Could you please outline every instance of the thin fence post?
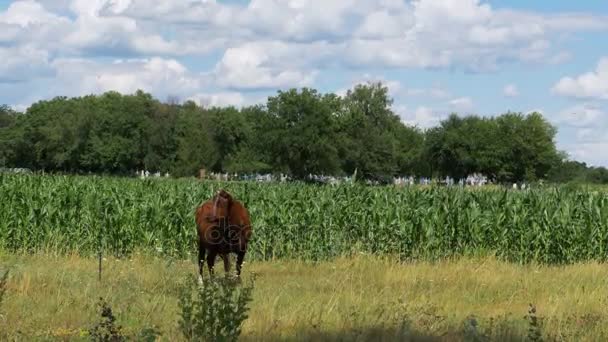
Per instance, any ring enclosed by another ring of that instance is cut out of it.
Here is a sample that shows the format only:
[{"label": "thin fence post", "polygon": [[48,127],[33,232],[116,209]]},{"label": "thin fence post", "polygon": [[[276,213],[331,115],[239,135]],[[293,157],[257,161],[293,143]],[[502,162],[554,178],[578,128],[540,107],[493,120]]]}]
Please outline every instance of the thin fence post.
[{"label": "thin fence post", "polygon": [[98,281],[101,281],[102,267],[102,257],[101,238],[101,234],[99,234],[100,236],[99,243],[98,262]]},{"label": "thin fence post", "polygon": [[98,234],[98,281],[101,282],[102,278],[102,262],[103,240],[103,236],[104,228],[106,224],[107,213],[104,208],[102,208],[101,213],[103,217],[101,221],[101,225]]}]

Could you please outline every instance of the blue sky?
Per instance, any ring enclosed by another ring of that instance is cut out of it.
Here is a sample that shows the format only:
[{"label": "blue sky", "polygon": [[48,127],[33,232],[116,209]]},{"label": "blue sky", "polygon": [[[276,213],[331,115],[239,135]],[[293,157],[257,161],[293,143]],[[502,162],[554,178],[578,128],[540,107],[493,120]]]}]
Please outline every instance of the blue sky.
[{"label": "blue sky", "polygon": [[388,86],[394,101],[393,108],[406,124],[431,127],[452,112],[463,114],[495,115],[509,111],[522,112],[539,111],[558,128],[557,145],[574,159],[608,167],[608,1],[448,0],[242,0],[224,1],[202,0],[0,0],[0,92],[0,102],[24,111],[33,102],[58,96],[78,96],[112,90],[129,93],[141,88],[162,100],[170,96],[194,100],[204,105],[246,105],[260,102],[280,89],[306,86],[341,94],[358,83],[381,80]]}]

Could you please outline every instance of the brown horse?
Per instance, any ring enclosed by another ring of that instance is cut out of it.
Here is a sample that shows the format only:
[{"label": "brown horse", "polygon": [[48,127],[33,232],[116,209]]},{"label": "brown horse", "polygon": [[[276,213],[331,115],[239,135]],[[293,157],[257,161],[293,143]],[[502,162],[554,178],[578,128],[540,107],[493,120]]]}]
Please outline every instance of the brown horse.
[{"label": "brown horse", "polygon": [[206,261],[209,269],[210,275],[213,275],[213,270],[216,257],[219,253],[224,262],[224,269],[227,275],[230,269],[229,253],[237,253],[236,268],[237,276],[241,275],[241,268],[247,248],[248,243],[252,234],[252,230],[248,211],[240,201],[234,199],[229,193],[222,189],[216,193],[214,197],[207,201],[197,208],[195,216],[197,226],[199,251],[198,258],[199,274],[202,279],[203,273],[203,261],[207,252]]}]

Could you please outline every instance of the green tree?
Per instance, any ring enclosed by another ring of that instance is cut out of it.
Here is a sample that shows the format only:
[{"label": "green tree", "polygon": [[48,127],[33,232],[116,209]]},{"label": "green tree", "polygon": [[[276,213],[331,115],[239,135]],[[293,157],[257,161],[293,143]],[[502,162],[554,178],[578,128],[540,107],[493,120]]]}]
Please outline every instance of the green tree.
[{"label": "green tree", "polygon": [[154,101],[153,109],[149,112],[150,116],[147,118],[145,127],[143,168],[149,170],[154,170],[166,172],[172,169],[175,163],[177,146],[176,133],[176,125],[180,110],[180,106],[174,103],[168,104],[159,103]]},{"label": "green tree", "polygon": [[211,122],[211,133],[218,151],[218,155],[217,162],[211,168],[216,171],[226,171],[229,160],[233,162],[239,158],[244,157],[243,153],[248,150],[245,146],[251,136],[251,128],[245,116],[239,110],[231,106],[224,108],[215,107],[209,110]]},{"label": "green tree", "polygon": [[197,175],[198,170],[202,168],[209,170],[217,163],[219,154],[211,132],[211,121],[210,117],[206,111],[196,106],[194,102],[188,101],[182,108],[178,116],[176,124],[176,159],[172,171],[176,176],[193,176]]},{"label": "green tree", "polygon": [[425,142],[425,151],[436,174],[443,176],[451,176],[458,179],[475,172],[480,172],[494,179],[502,182],[525,181],[532,181],[547,177],[549,171],[560,157],[555,147],[554,137],[557,130],[552,126],[538,113],[533,113],[526,116],[519,113],[507,113],[495,118],[481,118],[476,116],[460,117],[456,114],[452,114],[437,127],[431,129],[427,132]]},{"label": "green tree", "polygon": [[508,181],[533,181],[546,178],[550,170],[560,158],[560,154],[556,148],[554,139],[557,132],[556,128],[544,119],[540,113],[532,113],[525,116],[520,113],[513,113],[509,112],[498,117],[497,120],[499,136],[497,140],[503,147],[502,154],[502,166],[499,172],[500,179]]},{"label": "green tree", "polygon": [[273,147],[267,131],[272,128],[275,119],[269,114],[263,105],[255,105],[242,108],[240,112],[244,125],[241,137],[238,141],[237,150],[225,157],[223,164],[226,172],[247,173],[266,173],[274,171],[287,171],[284,169],[280,170],[275,165],[275,169],[271,164],[273,159]]},{"label": "green tree", "polygon": [[391,111],[392,100],[388,94],[388,88],[380,83],[358,84],[354,89],[348,90],[343,102],[342,110],[338,112],[340,134],[338,139],[340,148],[340,156],[343,170],[350,175],[356,170],[361,179],[384,179],[403,172],[414,171],[413,165],[420,153],[422,137],[421,133],[410,127],[404,126],[397,115]]},{"label": "green tree", "polygon": [[268,117],[264,121],[267,126],[265,135],[266,143],[271,149],[271,164],[275,171],[285,171],[297,178],[302,179],[309,174],[332,174],[337,172],[339,168],[337,149],[333,142],[336,128],[334,114],[339,103],[334,95],[321,95],[315,90],[304,88],[300,91],[294,89],[284,92],[279,90],[278,95],[269,98],[267,104]]},{"label": "green tree", "polygon": [[82,164],[86,169],[98,172],[119,173],[130,173],[134,170],[144,168],[144,158],[146,151],[146,134],[148,119],[152,114],[154,107],[154,102],[150,95],[139,91],[134,95],[124,96],[116,92],[108,92],[91,100],[95,103],[91,110],[91,114],[85,115],[91,118],[86,148],[81,157]]},{"label": "green tree", "polygon": [[0,168],[13,163],[14,149],[14,140],[13,136],[16,129],[15,126],[17,120],[16,117],[17,113],[14,112],[11,108],[6,105],[0,105]]},{"label": "green tree", "polygon": [[9,106],[5,105],[0,105],[0,129],[9,127],[14,125],[16,119],[15,117],[17,113],[10,108]]}]

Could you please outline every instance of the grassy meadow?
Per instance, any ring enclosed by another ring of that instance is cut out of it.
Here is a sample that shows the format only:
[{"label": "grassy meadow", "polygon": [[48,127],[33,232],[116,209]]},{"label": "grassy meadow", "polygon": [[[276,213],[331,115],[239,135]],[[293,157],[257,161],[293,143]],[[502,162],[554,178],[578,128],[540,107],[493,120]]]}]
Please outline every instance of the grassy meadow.
[{"label": "grassy meadow", "polygon": [[[403,338],[414,340],[474,340],[475,336],[485,336],[495,340],[527,340],[530,324],[526,317],[530,303],[535,304],[541,324],[539,328],[545,340],[598,341],[608,338],[608,268],[595,262],[566,266],[516,265],[499,261],[491,257],[409,263],[400,263],[394,259],[362,255],[316,263],[297,261],[255,261],[245,265],[244,278],[257,274],[249,318],[243,324],[242,340],[395,340]],[[88,329],[100,314],[95,306],[100,295],[107,300],[125,334],[135,338],[146,328],[153,328],[160,332],[160,340],[174,341],[182,339],[177,327],[177,284],[194,271],[194,261],[135,255],[128,259],[106,258],[102,281],[97,280],[97,260],[74,255],[66,256],[2,254],[2,265],[12,270],[6,297],[1,308],[2,340],[51,340],[55,339],[86,340]]]},{"label": "grassy meadow", "polygon": [[[68,176],[10,175],[0,173],[0,277],[5,269],[10,271],[0,309],[0,340],[87,340],[89,327],[99,319],[98,298],[107,300],[124,332],[135,340],[142,340],[141,331],[160,331],[160,340],[180,341],[178,294],[179,284],[196,272],[194,208],[220,188],[225,188],[250,209],[254,233],[244,267],[244,278],[257,274],[248,319],[243,323],[242,340],[427,340],[431,341],[534,340],[537,333],[545,340],[571,341],[595,341],[608,339],[608,270],[605,266],[608,244],[608,192],[574,187],[543,188],[521,191],[496,187],[473,189],[429,187],[369,187],[356,185],[326,186],[240,182],[202,182],[194,180],[140,179]],[[96,256],[101,248],[104,257],[102,280],[98,281]],[[537,322],[527,316],[530,303],[536,307]],[[218,275],[224,273],[217,262]]]}]

